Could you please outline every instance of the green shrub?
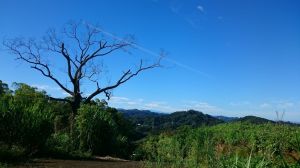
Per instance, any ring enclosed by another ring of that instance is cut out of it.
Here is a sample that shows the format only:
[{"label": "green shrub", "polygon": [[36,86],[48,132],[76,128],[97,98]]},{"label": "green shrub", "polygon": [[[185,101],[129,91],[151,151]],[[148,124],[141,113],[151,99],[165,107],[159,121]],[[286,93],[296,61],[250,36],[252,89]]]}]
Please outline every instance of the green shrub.
[{"label": "green shrub", "polygon": [[52,111],[49,105],[46,94],[24,84],[16,84],[16,89],[14,94],[6,94],[1,96],[0,107],[0,129],[1,133],[0,138],[0,142],[6,143],[10,146],[15,145],[21,146],[25,148],[27,154],[29,155],[33,154],[37,152],[42,148],[46,141],[53,131],[53,120]]},{"label": "green shrub", "polygon": [[[51,156],[65,158],[82,158],[89,157],[93,154],[100,155],[111,155],[123,157],[129,157],[133,149],[133,144],[131,144],[133,134],[131,125],[116,109],[110,108],[104,103],[98,100],[94,101],[89,104],[82,104],[74,121],[74,129],[70,134],[70,120],[71,108],[69,104],[60,102],[50,101],[45,91],[38,91],[37,89],[24,84],[15,83],[15,91],[10,91],[6,85],[0,81],[0,145],[0,153],[2,158],[13,156],[30,156],[36,154],[43,156]],[[16,150],[16,147],[20,147],[21,150]]]},{"label": "green shrub", "polygon": [[23,147],[15,145],[9,145],[1,143],[0,144],[0,162],[1,160],[5,161],[9,161],[20,160],[20,159],[25,157],[25,149]]},{"label": "green shrub", "polygon": [[51,137],[49,137],[45,145],[45,147],[43,151],[44,153],[44,155],[53,156],[59,158],[66,158],[71,157],[70,154],[74,149],[72,143],[71,139],[68,133],[54,133],[56,134],[52,134]]},{"label": "green shrub", "polygon": [[128,157],[128,154],[130,154],[130,131],[128,131],[130,127],[124,118],[118,113],[116,109],[111,108],[104,106],[101,104],[95,104],[89,105],[84,103],[78,111],[78,114],[75,119],[76,125],[76,132],[79,150],[82,151],[88,151],[94,154],[101,155],[115,155]]}]

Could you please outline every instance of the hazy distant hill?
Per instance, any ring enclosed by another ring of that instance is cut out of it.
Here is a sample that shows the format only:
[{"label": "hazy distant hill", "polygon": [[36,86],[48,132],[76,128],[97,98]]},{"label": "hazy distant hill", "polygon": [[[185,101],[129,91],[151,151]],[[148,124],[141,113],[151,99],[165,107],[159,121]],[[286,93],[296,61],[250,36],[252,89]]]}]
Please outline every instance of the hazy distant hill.
[{"label": "hazy distant hill", "polygon": [[229,122],[232,121],[240,119],[237,117],[232,117],[222,116],[212,116],[214,117],[221,120],[225,122]]},{"label": "hazy distant hill", "polygon": [[[133,109],[129,110],[121,109],[117,109],[123,114],[125,118],[129,119],[134,125],[138,134],[140,134],[136,136],[142,137],[146,136],[149,132],[156,133],[167,130],[173,130],[181,126],[187,125],[192,127],[196,127],[204,125],[209,126],[227,122],[227,123],[236,122],[242,122],[254,124],[277,123],[274,121],[263,118],[254,116],[237,117],[217,116],[212,116],[195,110],[181,111],[176,112],[167,114],[165,113],[160,113],[154,112],[147,110],[143,110]],[[293,123],[287,122],[278,122],[281,123],[291,125],[298,125]]]},{"label": "hazy distant hill", "polygon": [[279,124],[283,124],[287,125],[300,126],[300,124],[296,123],[294,123],[287,121],[276,121],[270,120],[263,118],[255,116],[246,116],[244,117],[238,118],[234,120],[229,121],[232,122],[245,122],[253,124],[260,124],[271,123],[276,124],[274,123]]},{"label": "hazy distant hill", "polygon": [[202,125],[213,125],[221,123],[223,123],[223,121],[207,114],[204,114],[201,112],[193,110],[188,110],[190,111],[183,111],[175,112],[165,116],[163,116],[160,118],[165,127],[177,127],[183,125],[189,125],[193,127],[196,127]]},{"label": "hazy distant hill", "polygon": [[123,113],[124,117],[128,118],[136,124],[150,124],[155,126],[156,127],[177,127],[183,125],[197,126],[202,125],[214,125],[220,123],[224,122],[223,121],[219,119],[214,117],[195,110],[181,111],[176,112],[167,114],[165,113],[160,113],[152,112],[148,110],[144,110],[132,109],[131,110],[119,109],[119,112]]},{"label": "hazy distant hill", "polygon": [[168,114],[162,113],[157,113],[146,110],[136,110],[138,109],[129,110],[119,109],[120,112],[135,125],[136,125],[136,130],[140,133],[144,135],[145,135],[150,132],[159,132],[163,130],[172,130],[177,128],[181,126],[188,125],[192,127],[197,127],[203,125],[214,125],[225,122],[221,120],[211,116],[198,111],[193,110],[185,111],[181,111]]},{"label": "hazy distant hill", "polygon": [[274,121],[259,117],[255,116],[244,116],[246,117],[242,117],[235,120],[233,121],[249,122],[247,123],[258,124],[271,123],[275,123]]},{"label": "hazy distant hill", "polygon": [[119,112],[123,113],[123,116],[128,118],[129,117],[153,117],[157,116],[164,115],[166,114],[162,113],[153,112],[149,110],[145,110],[131,109],[125,110],[127,109],[118,109]]},{"label": "hazy distant hill", "polygon": [[254,124],[272,123],[276,123],[274,121],[259,117],[255,116],[251,116],[239,117],[235,117],[219,116],[214,116],[214,117],[224,121],[227,122],[246,122]]}]

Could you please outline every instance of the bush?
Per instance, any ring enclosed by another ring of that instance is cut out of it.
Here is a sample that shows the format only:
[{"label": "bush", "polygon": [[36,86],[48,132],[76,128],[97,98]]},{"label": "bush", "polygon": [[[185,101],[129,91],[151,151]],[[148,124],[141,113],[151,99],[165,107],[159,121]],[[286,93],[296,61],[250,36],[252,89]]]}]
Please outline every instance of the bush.
[{"label": "bush", "polygon": [[106,104],[97,100],[90,103],[92,104],[82,104],[74,121],[72,132],[70,130],[70,120],[71,108],[68,103],[64,103],[51,101],[44,91],[39,91],[35,88],[29,86],[25,84],[13,84],[16,88],[14,92],[10,91],[7,86],[0,81],[0,160],[12,157],[39,155],[40,156],[49,156],[61,158],[86,158],[91,156],[91,154],[100,155],[110,155],[122,157],[129,157],[133,149],[131,142],[133,133],[131,125],[116,109],[107,107]]},{"label": "bush", "polygon": [[88,151],[93,154],[102,155],[112,155],[125,157],[128,156],[128,152],[130,155],[131,145],[129,140],[130,136],[130,127],[128,122],[118,113],[116,109],[111,108],[107,107],[100,103],[90,105],[86,104],[81,105],[81,107],[78,111],[77,117],[75,118],[78,144],[80,151]]},{"label": "bush", "polygon": [[16,89],[14,95],[10,94],[6,94],[1,96],[0,107],[0,129],[1,133],[0,138],[0,142],[6,143],[10,146],[14,145],[21,146],[25,149],[25,153],[29,155],[33,154],[41,150],[46,141],[53,131],[53,118],[51,109],[49,106],[47,98],[45,92],[40,92],[33,88],[24,84],[16,84]]},{"label": "bush", "polygon": [[0,160],[11,161],[20,160],[20,159],[25,157],[25,149],[23,147],[15,145],[9,145],[1,143],[0,144]]}]

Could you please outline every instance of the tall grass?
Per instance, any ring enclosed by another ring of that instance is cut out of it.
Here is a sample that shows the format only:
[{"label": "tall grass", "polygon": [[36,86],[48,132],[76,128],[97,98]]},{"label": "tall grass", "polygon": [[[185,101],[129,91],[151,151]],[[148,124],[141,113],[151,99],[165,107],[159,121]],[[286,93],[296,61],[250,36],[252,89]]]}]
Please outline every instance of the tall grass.
[{"label": "tall grass", "polygon": [[175,132],[169,133],[163,133],[157,136],[151,136],[140,146],[139,151],[142,152],[146,161],[145,167],[168,167],[175,168],[179,167],[194,168],[200,167],[215,168],[222,167],[227,168],[243,168],[286,167],[300,167],[300,152],[299,147],[300,131],[300,127],[283,125],[281,124],[267,124],[255,125],[248,123],[232,123],[230,124],[225,124],[209,127],[202,127],[195,129],[187,127],[179,129]]}]

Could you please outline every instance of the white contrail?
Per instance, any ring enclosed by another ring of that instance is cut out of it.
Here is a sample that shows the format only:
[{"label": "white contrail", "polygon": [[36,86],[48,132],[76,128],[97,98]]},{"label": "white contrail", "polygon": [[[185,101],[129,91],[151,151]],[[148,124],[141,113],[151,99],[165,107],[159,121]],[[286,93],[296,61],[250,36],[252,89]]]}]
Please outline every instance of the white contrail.
[{"label": "white contrail", "polygon": [[[161,55],[146,48],[131,42],[124,40],[124,39],[117,36],[98,27],[96,27],[92,25],[85,22],[82,22],[88,26],[92,27],[100,31],[104,34],[113,38],[119,41],[123,41],[130,44],[134,47],[143,52],[155,57],[160,58],[161,56]],[[187,70],[191,71],[207,78],[211,78],[212,77],[208,74],[192,67],[179,62],[173,59],[167,58],[164,57],[163,59],[180,67]]]}]

